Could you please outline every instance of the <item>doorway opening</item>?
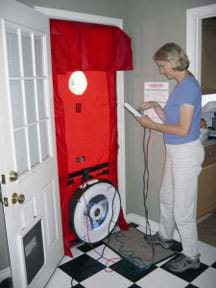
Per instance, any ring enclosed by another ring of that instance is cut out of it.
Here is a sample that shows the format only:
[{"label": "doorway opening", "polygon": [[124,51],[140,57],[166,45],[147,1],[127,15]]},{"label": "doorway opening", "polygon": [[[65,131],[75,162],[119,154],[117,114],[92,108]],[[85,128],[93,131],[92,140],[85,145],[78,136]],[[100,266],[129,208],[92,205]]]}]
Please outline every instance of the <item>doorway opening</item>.
[{"label": "doorway opening", "polygon": [[[105,176],[103,170],[101,176],[107,180],[111,180],[114,185],[118,184],[118,189],[122,199],[122,209],[124,213],[125,191],[121,189],[125,186],[125,173],[124,136],[123,92],[122,73],[117,70],[128,70],[132,69],[132,60],[130,51],[129,38],[119,27],[115,27],[111,25],[113,21],[108,18],[109,25],[100,25],[97,23],[88,23],[85,16],[85,23],[81,22],[73,21],[67,17],[66,21],[61,14],[57,19],[51,16],[51,45],[53,65],[54,97],[63,108],[64,120],[60,119],[60,123],[65,123],[63,137],[66,141],[64,146],[69,153],[69,158],[64,151],[58,159],[67,159],[68,174],[81,167],[88,168],[93,165],[101,165],[98,160],[108,162],[109,166]],[[73,192],[70,191],[61,180],[66,177],[59,172],[60,178],[60,187],[63,206],[62,207],[63,232],[65,243],[65,253],[69,256],[69,243],[75,239],[73,234],[68,228],[68,201],[78,184],[77,182],[71,183]],[[82,70],[87,78],[86,89],[82,96],[78,99],[70,89],[68,85],[72,72],[78,70]],[[119,222],[121,228],[125,227],[126,223],[121,212]],[[93,154],[98,151],[100,155],[92,162],[88,160],[94,158]],[[87,148],[98,144],[98,149],[93,150]],[[57,133],[62,128],[56,123]],[[73,155],[77,149],[84,149],[77,154]],[[79,135],[84,133],[85,137],[79,139]],[[107,148],[108,159],[104,158],[106,151]],[[91,129],[84,129],[92,123]],[[97,126],[104,124],[104,129]],[[64,49],[66,42],[69,48]],[[108,96],[106,102],[103,95]],[[54,44],[59,44],[60,38],[62,41],[59,46]],[[97,81],[99,87],[94,87]],[[57,149],[59,143],[57,134]],[[105,35],[106,41],[102,40]],[[91,121],[87,120],[90,115]],[[85,135],[90,133],[89,138]],[[104,113],[100,112],[102,107]],[[59,108],[56,114],[59,115]],[[54,107],[59,107],[56,103]],[[109,147],[113,147],[112,152]],[[85,154],[86,148],[89,150]],[[105,83],[104,87],[101,83]],[[87,112],[91,112],[89,116]]]},{"label": "doorway opening", "polygon": [[[203,114],[207,123],[207,127],[210,127],[210,133],[215,137],[209,141],[215,141],[216,131],[211,130],[212,128],[212,117],[216,107],[216,99],[215,76],[215,63],[216,59],[215,55],[216,39],[216,4],[190,9],[187,10],[187,33],[186,38],[187,53],[191,62],[190,65],[190,69],[200,83],[203,91],[202,100]],[[216,167],[216,162],[211,158],[206,157],[206,161],[211,161],[211,165],[206,165],[201,173],[199,177],[198,202],[198,211],[197,215],[199,224],[198,227],[199,240],[207,243],[211,245],[215,245],[215,238],[212,242],[212,238],[216,236],[211,232],[216,229],[215,224],[215,214],[216,208],[214,198],[215,200],[215,190],[214,186],[215,180],[212,172]],[[209,145],[207,149],[213,149],[215,144]],[[209,59],[205,59],[207,53]],[[212,75],[206,75],[209,71]],[[212,76],[214,80],[212,83]],[[208,155],[208,150],[207,151],[206,156]],[[211,152],[209,154],[210,157]]]},{"label": "doorway opening", "polygon": [[[117,130],[121,132],[118,137],[118,153],[117,157],[118,157],[117,163],[118,185],[118,190],[120,194],[121,200],[121,206],[124,214],[126,211],[126,172],[125,165],[126,167],[125,148],[125,127],[124,104],[124,75],[122,71],[117,71],[116,74],[117,112]],[[34,9],[46,15],[50,18],[65,20],[76,21],[106,25],[112,25],[123,29],[123,20],[118,18],[107,17],[89,14],[83,13],[74,12],[63,10],[47,8],[39,6],[35,6]]]}]

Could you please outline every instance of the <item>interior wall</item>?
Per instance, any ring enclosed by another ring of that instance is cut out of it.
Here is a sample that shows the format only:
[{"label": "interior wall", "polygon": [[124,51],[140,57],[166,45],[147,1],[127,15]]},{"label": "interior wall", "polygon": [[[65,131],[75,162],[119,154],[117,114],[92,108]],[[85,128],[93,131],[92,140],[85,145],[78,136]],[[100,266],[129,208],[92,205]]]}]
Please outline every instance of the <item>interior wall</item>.
[{"label": "interior wall", "polygon": [[[126,100],[137,107],[143,100],[143,92],[144,81],[167,81],[164,77],[160,75],[157,68],[152,59],[153,53],[160,47],[167,42],[176,42],[186,49],[186,10],[188,9],[215,3],[215,0],[165,0],[161,1],[155,0],[128,0],[128,16],[126,24],[128,32],[132,39],[134,58],[134,71],[125,74],[125,86]],[[126,115],[126,163],[127,195],[126,199],[127,207],[127,213],[135,213],[144,217],[143,192],[143,129],[141,129],[130,115]],[[163,139],[160,133],[153,131],[150,143],[149,159],[150,181],[150,186],[147,204],[150,219],[159,223],[159,194],[160,182],[162,175],[164,159],[164,152]],[[170,89],[173,89],[175,83],[170,83]]]}]

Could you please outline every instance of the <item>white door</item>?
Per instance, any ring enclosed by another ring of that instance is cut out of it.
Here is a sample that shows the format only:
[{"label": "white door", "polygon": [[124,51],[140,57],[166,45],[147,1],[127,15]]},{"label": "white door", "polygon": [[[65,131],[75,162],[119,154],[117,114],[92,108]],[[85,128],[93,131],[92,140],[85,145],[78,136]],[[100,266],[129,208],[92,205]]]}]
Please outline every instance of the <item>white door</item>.
[{"label": "white door", "polygon": [[10,257],[13,282],[13,288],[33,287],[42,288],[51,276],[63,255],[63,250],[60,212],[59,189],[58,185],[53,110],[53,103],[50,61],[49,26],[48,18],[30,8],[11,0],[1,0],[0,5],[0,139],[0,153],[1,197],[3,202]]}]

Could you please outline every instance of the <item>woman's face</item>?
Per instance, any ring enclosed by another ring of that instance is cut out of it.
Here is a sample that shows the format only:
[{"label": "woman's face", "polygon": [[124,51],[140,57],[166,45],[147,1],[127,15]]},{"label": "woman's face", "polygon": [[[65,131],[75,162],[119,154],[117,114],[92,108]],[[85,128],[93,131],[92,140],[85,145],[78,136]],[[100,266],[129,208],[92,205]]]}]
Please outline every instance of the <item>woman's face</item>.
[{"label": "woman's face", "polygon": [[175,70],[173,70],[171,63],[167,61],[157,60],[155,61],[159,69],[160,74],[164,75],[168,80],[169,80],[173,79],[175,74]]}]

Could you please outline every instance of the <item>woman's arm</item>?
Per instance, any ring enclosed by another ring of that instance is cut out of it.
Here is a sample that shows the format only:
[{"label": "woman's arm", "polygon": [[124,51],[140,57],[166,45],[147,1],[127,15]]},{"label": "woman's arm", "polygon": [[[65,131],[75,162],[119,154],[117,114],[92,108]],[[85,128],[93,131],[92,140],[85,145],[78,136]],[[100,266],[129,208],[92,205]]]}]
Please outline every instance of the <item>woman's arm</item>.
[{"label": "woman's arm", "polygon": [[183,104],[180,109],[180,119],[178,124],[174,125],[166,124],[162,124],[152,121],[148,116],[140,117],[136,117],[136,119],[140,124],[141,126],[155,130],[160,132],[165,133],[173,134],[181,136],[187,136],[190,131],[192,124],[193,115],[194,111],[194,106],[189,104]]}]

